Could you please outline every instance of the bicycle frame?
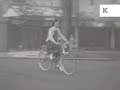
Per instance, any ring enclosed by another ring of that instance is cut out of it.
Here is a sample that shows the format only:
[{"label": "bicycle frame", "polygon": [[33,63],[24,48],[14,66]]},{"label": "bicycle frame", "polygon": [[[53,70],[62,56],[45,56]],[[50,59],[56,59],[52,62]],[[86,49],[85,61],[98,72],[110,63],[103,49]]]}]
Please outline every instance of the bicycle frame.
[{"label": "bicycle frame", "polygon": [[[61,51],[60,59],[61,59],[61,56],[64,55],[68,54],[70,52],[66,52],[65,49],[67,46],[65,46],[69,43],[63,43],[65,44],[61,44],[62,48],[62,53]],[[56,61],[56,59],[59,59],[58,58],[60,57],[57,58],[56,57],[55,60],[52,60],[53,63],[57,62]],[[59,60],[58,60],[58,61],[59,61]]]}]

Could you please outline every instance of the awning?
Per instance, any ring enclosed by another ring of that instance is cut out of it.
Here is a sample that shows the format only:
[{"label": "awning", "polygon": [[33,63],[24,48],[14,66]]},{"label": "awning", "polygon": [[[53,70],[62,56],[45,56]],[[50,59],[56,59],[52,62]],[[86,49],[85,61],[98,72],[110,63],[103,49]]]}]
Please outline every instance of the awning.
[{"label": "awning", "polygon": [[13,8],[9,8],[5,14],[3,14],[3,17],[13,17],[20,16]]},{"label": "awning", "polygon": [[40,6],[42,7],[38,7],[24,6],[12,6],[12,7],[7,10],[7,12],[2,16],[5,17],[14,17],[22,15],[30,15],[43,16],[62,16],[63,12],[60,8],[55,8],[51,7],[53,8],[49,7],[44,7]]}]

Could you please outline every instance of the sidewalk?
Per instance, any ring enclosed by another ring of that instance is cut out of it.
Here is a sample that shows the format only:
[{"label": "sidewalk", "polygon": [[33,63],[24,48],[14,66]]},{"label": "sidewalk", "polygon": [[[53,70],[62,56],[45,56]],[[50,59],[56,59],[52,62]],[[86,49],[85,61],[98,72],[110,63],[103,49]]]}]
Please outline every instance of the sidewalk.
[{"label": "sidewalk", "polygon": [[[87,59],[87,60],[90,59],[88,60],[93,59],[95,60],[96,59],[107,60],[120,59],[120,51],[74,51],[73,54],[74,55],[76,59],[84,59],[82,60]],[[39,51],[13,51],[9,52],[0,52],[0,57],[16,58],[39,58]]]},{"label": "sidewalk", "polygon": [[6,54],[10,57],[21,58],[39,58],[39,55],[40,51],[17,51],[13,52],[9,52]]}]

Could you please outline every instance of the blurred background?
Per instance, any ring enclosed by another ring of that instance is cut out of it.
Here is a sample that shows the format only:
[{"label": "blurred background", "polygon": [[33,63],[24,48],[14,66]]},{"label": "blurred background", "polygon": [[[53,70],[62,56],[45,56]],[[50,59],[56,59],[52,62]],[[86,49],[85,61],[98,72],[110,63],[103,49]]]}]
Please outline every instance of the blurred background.
[{"label": "blurred background", "polygon": [[120,39],[119,41],[120,35],[120,30],[119,32],[120,26],[120,19],[118,18],[107,18],[99,17],[99,5],[102,4],[119,4],[120,0],[0,0],[0,51],[19,50],[38,50],[42,47],[41,46],[45,44],[45,40],[47,35],[48,30],[51,26],[51,22],[56,18],[60,20],[61,24],[60,28],[64,35],[70,40],[75,40],[74,44],[74,48],[85,50],[109,51],[113,50],[116,51],[120,50]]}]

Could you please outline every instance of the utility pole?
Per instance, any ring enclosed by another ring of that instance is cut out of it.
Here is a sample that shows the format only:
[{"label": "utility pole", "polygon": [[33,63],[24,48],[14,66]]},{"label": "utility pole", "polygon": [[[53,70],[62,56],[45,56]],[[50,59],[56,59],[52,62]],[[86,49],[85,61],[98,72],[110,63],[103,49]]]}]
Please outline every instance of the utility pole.
[{"label": "utility pole", "polygon": [[72,19],[71,21],[72,17],[72,0],[62,0],[62,4],[63,14],[63,32],[64,34],[68,39],[69,35],[69,30],[71,29],[72,23],[71,25]]}]

